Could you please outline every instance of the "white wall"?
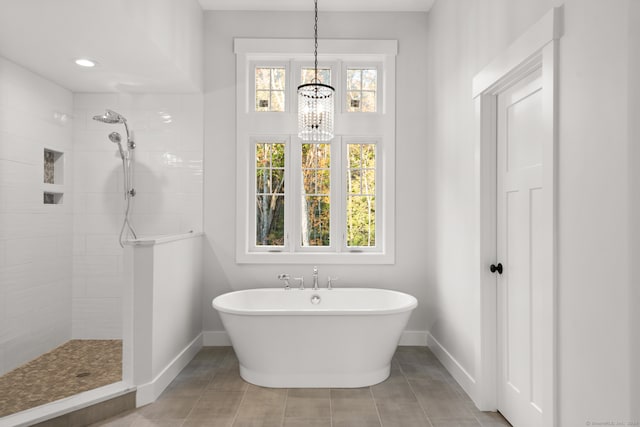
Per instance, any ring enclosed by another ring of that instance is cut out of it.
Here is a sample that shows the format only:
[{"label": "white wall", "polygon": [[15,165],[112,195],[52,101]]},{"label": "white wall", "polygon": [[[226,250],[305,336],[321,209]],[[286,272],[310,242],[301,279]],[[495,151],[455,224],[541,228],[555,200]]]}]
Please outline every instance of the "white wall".
[{"label": "white wall", "polygon": [[[72,96],[71,92],[5,59],[0,56],[0,375],[68,340],[71,334],[72,216],[72,132],[71,128]],[[65,193],[62,205],[43,205],[43,151],[45,147],[64,153],[64,184],[61,188]],[[65,113],[68,121],[60,120]]]},{"label": "white wall", "polygon": [[120,6],[125,12],[122,16],[129,16],[137,29],[150,40],[154,42],[157,48],[169,59],[169,63],[175,67],[175,75],[183,74],[194,90],[201,90],[203,82],[203,12],[198,0],[148,0],[132,2],[125,0],[120,0]]},{"label": "white wall", "polygon": [[73,240],[74,258],[73,287],[73,337],[101,339],[122,337],[123,252],[118,243],[118,235],[122,224],[124,204],[121,162],[116,145],[108,141],[108,133],[118,131],[125,139],[124,126],[104,124],[91,119],[94,115],[103,114],[105,108],[113,109],[126,117],[136,139],[134,184],[137,194],[132,205],[132,222],[138,234],[142,236],[202,231],[202,94],[74,94],[74,119],[75,191]]},{"label": "white wall", "polygon": [[[235,223],[237,215],[234,208],[236,195],[235,147],[236,75],[233,37],[313,38],[313,13],[225,12],[206,12],[205,17],[205,189],[205,262],[204,331],[223,331],[223,327],[211,304],[212,298],[222,293],[238,289],[281,286],[275,276],[282,272],[311,277],[312,265],[236,265],[235,260]],[[424,225],[431,196],[424,191],[416,191],[430,173],[424,167],[427,151],[425,134],[426,54],[424,49],[426,30],[426,13],[320,13],[320,38],[399,39],[399,53],[397,57],[396,220],[396,265],[377,266],[319,265],[320,277],[323,286],[328,275],[341,277],[338,286],[371,286],[401,290],[416,295],[421,307],[413,313],[407,329],[424,330],[430,303],[425,297],[429,281],[424,266],[424,250],[431,238]]]},{"label": "white wall", "polygon": [[[629,194],[631,182],[629,157],[633,139],[629,137],[629,120],[638,121],[628,115],[630,79],[627,54],[638,46],[630,47],[628,31],[640,22],[626,18],[632,1],[568,0],[564,2],[565,33],[560,42],[558,188],[559,205],[558,340],[559,426],[584,425],[586,421],[632,420],[629,394],[631,366],[629,336],[635,337],[637,366],[637,326],[631,327],[630,305],[631,281]],[[437,233],[428,266],[436,278],[431,294],[436,306],[427,324],[433,335],[473,377],[478,348],[479,283],[472,273],[476,260],[471,249],[479,232],[472,221],[478,214],[475,203],[477,161],[474,152],[474,114],[470,80],[488,62],[560,0],[449,0],[437,2],[428,17],[429,142],[431,167],[435,169],[433,215]]]},{"label": "white wall", "polygon": [[[640,260],[640,166],[640,124],[640,81],[637,77],[640,73],[640,2],[632,0],[629,4],[628,24],[629,32],[629,43],[628,47],[629,59],[629,68],[628,77],[629,89],[628,93],[629,109],[628,113],[629,135],[628,139],[630,154],[628,158],[628,166],[630,173],[630,198],[631,204],[630,219],[632,228],[630,237],[631,247],[631,260]],[[629,308],[631,316],[630,341],[631,345],[631,400],[630,405],[632,409],[631,419],[640,420],[640,309],[640,263],[631,261],[631,269]]]}]

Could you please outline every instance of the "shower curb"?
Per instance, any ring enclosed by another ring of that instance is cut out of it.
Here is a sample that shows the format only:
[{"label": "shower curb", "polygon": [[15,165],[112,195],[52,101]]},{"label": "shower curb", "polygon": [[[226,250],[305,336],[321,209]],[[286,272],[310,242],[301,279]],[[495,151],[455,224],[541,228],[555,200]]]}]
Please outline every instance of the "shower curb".
[{"label": "shower curb", "polygon": [[83,426],[103,420],[136,408],[136,388],[121,382],[85,392],[77,395],[4,417],[0,419],[0,427],[44,426],[49,427],[70,427]]},{"label": "shower curb", "polygon": [[35,424],[34,427],[56,427],[60,426],[73,427],[82,427],[104,420],[136,408],[136,391],[131,391],[123,395],[116,397],[79,409],[74,410],[66,414]]}]

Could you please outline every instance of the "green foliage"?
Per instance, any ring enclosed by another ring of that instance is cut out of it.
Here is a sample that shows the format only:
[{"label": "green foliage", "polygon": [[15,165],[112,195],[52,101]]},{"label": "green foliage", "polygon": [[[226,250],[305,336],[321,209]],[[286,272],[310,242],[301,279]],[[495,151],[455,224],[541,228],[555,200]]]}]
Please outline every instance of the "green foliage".
[{"label": "green foliage", "polygon": [[[347,193],[346,197],[347,235],[347,246],[352,247],[372,247],[376,245],[376,144],[347,144]],[[331,202],[330,198],[331,186],[331,144],[305,143],[302,147],[301,167],[300,172],[303,184],[301,205],[302,231],[300,241],[303,246],[329,246],[331,230]],[[284,207],[285,203],[285,147],[284,143],[260,143],[255,145],[256,175],[256,246],[283,246],[285,233]]]},{"label": "green foliage", "polygon": [[375,144],[348,144],[347,149],[348,153],[347,160],[347,247],[370,247],[375,246],[376,219],[375,186],[375,171],[376,173]]},{"label": "green foliage", "polygon": [[285,175],[285,145],[281,143],[260,143],[255,146],[256,173],[256,246],[284,246],[284,235]]},{"label": "green foliage", "polygon": [[301,245],[306,246],[330,246],[330,176],[331,148],[330,144],[304,143],[302,147],[302,174],[304,203],[302,205],[302,226]]}]

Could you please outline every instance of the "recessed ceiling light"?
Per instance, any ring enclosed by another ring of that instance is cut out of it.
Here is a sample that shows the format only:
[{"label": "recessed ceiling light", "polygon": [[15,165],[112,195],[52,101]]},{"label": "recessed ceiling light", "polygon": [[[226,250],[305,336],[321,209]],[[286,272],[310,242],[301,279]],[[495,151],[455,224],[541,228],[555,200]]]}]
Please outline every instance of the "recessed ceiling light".
[{"label": "recessed ceiling light", "polygon": [[80,59],[76,59],[75,62],[78,66],[90,68],[96,66],[96,62],[92,60],[85,58],[78,58]]}]

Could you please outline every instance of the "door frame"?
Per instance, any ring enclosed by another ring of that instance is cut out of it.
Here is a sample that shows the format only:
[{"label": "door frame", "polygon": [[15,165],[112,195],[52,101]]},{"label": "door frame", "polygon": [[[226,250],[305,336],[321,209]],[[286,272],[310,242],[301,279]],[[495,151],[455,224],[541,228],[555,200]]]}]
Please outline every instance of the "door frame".
[{"label": "door frame", "polygon": [[536,69],[541,69],[544,89],[543,118],[545,125],[543,147],[543,183],[545,190],[545,214],[550,216],[551,232],[545,243],[551,254],[552,261],[544,273],[549,283],[547,298],[551,304],[551,318],[547,325],[549,354],[547,358],[552,370],[544,380],[545,396],[544,426],[555,426],[557,418],[557,277],[557,245],[556,241],[557,217],[557,183],[558,100],[557,76],[558,60],[558,41],[561,36],[562,8],[553,8],[473,78],[473,97],[475,101],[476,121],[476,163],[478,222],[479,229],[478,272],[480,292],[479,329],[480,333],[475,363],[477,375],[476,381],[475,400],[480,409],[496,411],[498,402],[497,331],[497,277],[489,271],[489,266],[497,261],[497,122],[497,95]]}]

